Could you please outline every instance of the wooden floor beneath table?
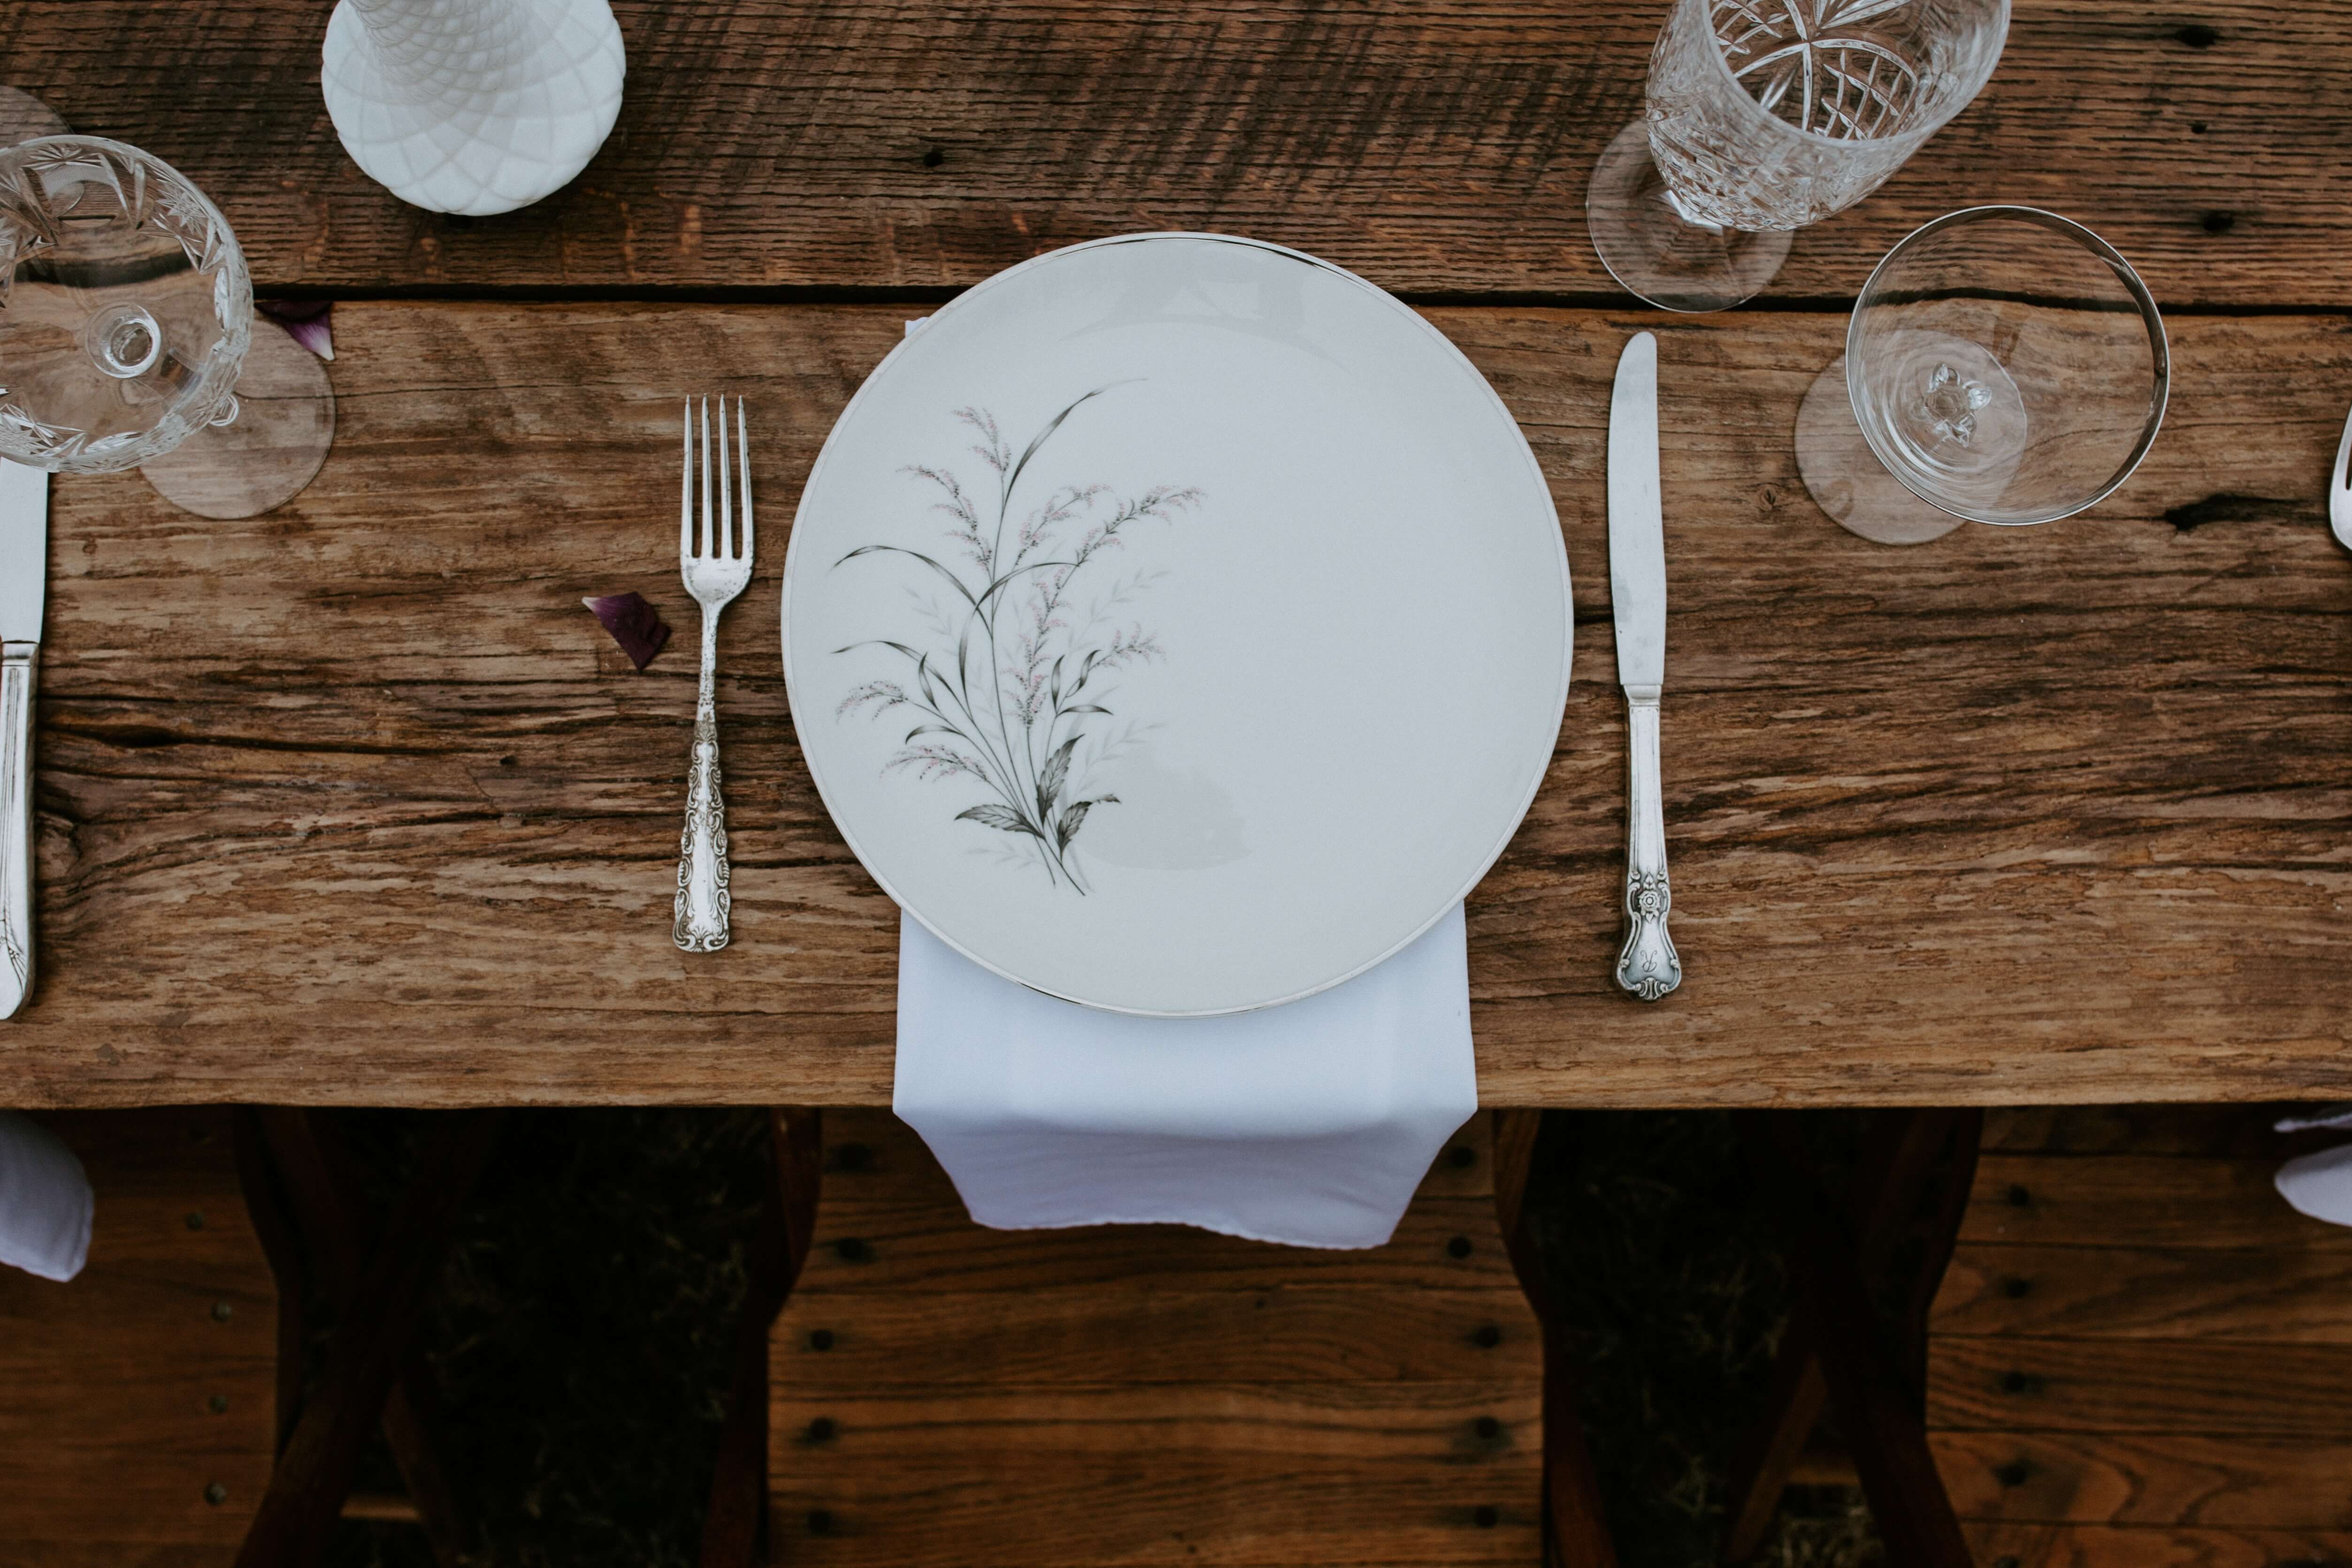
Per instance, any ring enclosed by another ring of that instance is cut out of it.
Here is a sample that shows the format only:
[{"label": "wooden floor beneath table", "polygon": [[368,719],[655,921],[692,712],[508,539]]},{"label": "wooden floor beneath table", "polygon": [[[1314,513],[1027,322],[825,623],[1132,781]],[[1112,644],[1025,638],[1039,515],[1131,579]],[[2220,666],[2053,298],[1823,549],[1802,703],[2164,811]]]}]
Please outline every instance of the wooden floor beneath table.
[{"label": "wooden floor beneath table", "polygon": [[2272,1134],[2263,1108],[2150,1108],[2000,1113],[1990,1117],[1970,1210],[1933,1321],[1927,1416],[1940,1469],[1979,1563],[2014,1568],[2315,1568],[2352,1559],[2352,1231],[2297,1216],[2272,1186],[2281,1153],[2312,1147]]},{"label": "wooden floor beneath table", "polygon": [[85,1271],[60,1284],[0,1267],[0,1564],[7,1568],[218,1568],[232,1559],[270,1474],[274,1451],[278,1318],[276,1284],[246,1209],[233,1151],[229,1111],[211,1108],[73,1113],[45,1118],[81,1158],[96,1193],[97,1218]]},{"label": "wooden floor beneath table", "polygon": [[772,1559],[781,1563],[981,1565],[1518,1563],[1538,1563],[1541,1354],[1538,1325],[1516,1282],[1495,1215],[1487,1118],[1477,1118],[1439,1159],[1390,1245],[1369,1252],[1281,1249],[1170,1226],[1007,1233],[975,1227],[921,1142],[885,1112],[827,1112],[824,1187],[813,1251],[771,1339]]}]

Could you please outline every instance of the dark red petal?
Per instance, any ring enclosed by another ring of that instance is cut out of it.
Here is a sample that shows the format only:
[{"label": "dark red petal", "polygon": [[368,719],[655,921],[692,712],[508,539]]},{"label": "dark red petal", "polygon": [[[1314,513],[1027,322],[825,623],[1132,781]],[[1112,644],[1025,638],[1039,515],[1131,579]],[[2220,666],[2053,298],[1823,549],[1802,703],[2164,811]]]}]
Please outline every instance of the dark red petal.
[{"label": "dark red petal", "polygon": [[645,668],[660,651],[670,636],[670,629],[660,618],[652,605],[635,591],[583,600],[583,605],[590,610],[640,671]]},{"label": "dark red petal", "polygon": [[299,344],[328,361],[334,358],[331,323],[331,301],[256,301],[256,311],[279,323]]}]

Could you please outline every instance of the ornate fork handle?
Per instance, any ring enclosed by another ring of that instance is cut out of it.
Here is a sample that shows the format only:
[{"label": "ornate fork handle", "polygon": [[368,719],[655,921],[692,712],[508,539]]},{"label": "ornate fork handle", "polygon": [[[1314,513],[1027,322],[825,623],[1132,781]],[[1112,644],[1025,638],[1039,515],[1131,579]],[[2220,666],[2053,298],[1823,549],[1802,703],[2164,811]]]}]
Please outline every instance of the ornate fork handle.
[{"label": "ornate fork handle", "polygon": [[715,706],[715,645],[718,609],[705,607],[702,653],[686,819],[682,834],[673,934],[676,946],[688,952],[713,952],[727,946],[730,939],[730,874]]},{"label": "ornate fork handle", "polygon": [[1671,902],[1664,840],[1659,754],[1659,691],[1653,687],[1626,687],[1629,723],[1628,842],[1624,899],[1627,931],[1615,972],[1619,985],[1645,1001],[1655,1001],[1682,983],[1682,967],[1666,928]]}]

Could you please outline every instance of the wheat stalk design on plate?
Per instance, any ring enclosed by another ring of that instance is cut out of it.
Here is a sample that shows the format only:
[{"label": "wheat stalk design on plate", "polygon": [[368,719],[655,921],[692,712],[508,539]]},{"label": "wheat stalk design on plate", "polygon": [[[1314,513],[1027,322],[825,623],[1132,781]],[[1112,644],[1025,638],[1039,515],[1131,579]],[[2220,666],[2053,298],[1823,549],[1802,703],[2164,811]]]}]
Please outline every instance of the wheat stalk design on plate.
[{"label": "wheat stalk design on plate", "polygon": [[835,567],[865,556],[895,556],[919,563],[930,586],[948,585],[954,597],[930,601],[936,641],[929,646],[874,638],[837,650],[882,649],[904,663],[898,678],[867,679],[837,705],[837,718],[866,711],[877,718],[903,706],[919,716],[883,768],[927,779],[966,780],[987,798],[956,813],[956,819],[1012,837],[1058,885],[1088,891],[1071,851],[1092,810],[1118,803],[1117,795],[1088,792],[1088,765],[1074,760],[1097,724],[1113,716],[1107,679],[1118,670],[1162,657],[1158,640],[1139,626],[1112,627],[1102,611],[1124,602],[1137,583],[1115,591],[1080,624],[1069,620],[1072,586],[1083,572],[1124,544],[1124,532],[1140,522],[1171,519],[1201,503],[1199,489],[1161,486],[1125,497],[1101,483],[1059,485],[1019,513],[1014,506],[1032,463],[1071,413],[1108,389],[1097,387],[1062,409],[1015,455],[988,410],[967,406],[954,412],[980,438],[971,450],[992,471],[996,495],[972,490],[950,468],[914,464],[903,471],[939,493],[930,509],[946,515],[958,566],[907,547],[875,543],[848,551]]}]

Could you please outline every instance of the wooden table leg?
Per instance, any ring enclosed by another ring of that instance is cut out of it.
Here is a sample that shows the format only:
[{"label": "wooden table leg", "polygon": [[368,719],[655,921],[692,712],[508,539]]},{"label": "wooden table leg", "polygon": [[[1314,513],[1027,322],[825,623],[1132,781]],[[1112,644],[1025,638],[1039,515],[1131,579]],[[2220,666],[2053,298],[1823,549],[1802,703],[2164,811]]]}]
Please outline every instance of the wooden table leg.
[{"label": "wooden table leg", "polygon": [[1541,1122],[1541,1111],[1515,1109],[1494,1112],[1495,1179],[1498,1217],[1516,1275],[1543,1326],[1543,1499],[1545,1568],[1616,1568],[1616,1559],[1586,1437],[1576,1406],[1576,1364],[1572,1343],[1559,1322],[1527,1220],[1524,1197]]},{"label": "wooden table leg", "polygon": [[746,1299],[739,1326],[728,1415],[722,1427],[700,1546],[700,1568],[752,1568],[761,1558],[768,1482],[769,1336],[807,1257],[814,1232],[821,1182],[821,1114],[812,1108],[770,1110],[770,1155],[759,1233],[751,1254]]},{"label": "wooden table leg", "polygon": [[[287,1107],[262,1107],[252,1113],[276,1169],[292,1220],[320,1286],[340,1318],[352,1312],[374,1228],[352,1152],[326,1113]],[[439,1568],[460,1568],[469,1552],[470,1530],[432,1440],[436,1396],[421,1358],[412,1352],[405,1356],[383,1406],[381,1429]]]},{"label": "wooden table leg", "polygon": [[[1801,1312],[1790,1322],[1777,1359],[1764,1416],[1751,1427],[1733,1459],[1721,1559],[1727,1564],[1744,1563],[1760,1549],[1794,1468],[1828,1405],[1829,1394],[1819,1365],[1817,1326]],[[1920,1189],[1954,1130],[1953,1117],[1980,1116],[1980,1113],[1918,1112],[1905,1110],[1880,1115],[1866,1136],[1850,1185],[1849,1209],[1865,1271],[1882,1267],[1902,1220],[1917,1205]],[[1780,1155],[1749,1126],[1750,1158],[1778,1162]],[[1932,1268],[1937,1282],[1949,1254],[1948,1248]],[[1968,1145],[1972,1164],[1975,1123],[1970,1122]]]},{"label": "wooden table leg", "polygon": [[[1760,1546],[1791,1469],[1825,1406],[1834,1408],[1893,1561],[1935,1568],[1969,1563],[1952,1510],[1926,1444],[1923,1405],[1927,1312],[1951,1255],[1972,1172],[1982,1114],[1972,1111],[1904,1111],[1884,1115],[1866,1142],[1842,1215],[1830,1204],[1786,1116],[1743,1123],[1759,1167],[1770,1170],[1793,1233],[1792,1266],[1799,1299],[1775,1373],[1767,1415],[1751,1431],[1735,1464],[1722,1560],[1742,1563]],[[1869,1305],[1863,1271],[1883,1267],[1908,1217],[1916,1212],[1940,1158],[1947,1166],[1921,1264],[1906,1290],[1905,1319],[1892,1345]]]},{"label": "wooden table leg", "polygon": [[356,1473],[365,1442],[380,1423],[387,1398],[399,1376],[425,1294],[458,1217],[488,1160],[499,1118],[495,1111],[452,1113],[420,1165],[420,1172],[385,1227],[382,1241],[357,1277],[313,1396],[286,1442],[261,1505],[236,1560],[237,1568],[308,1568],[322,1552]]}]

